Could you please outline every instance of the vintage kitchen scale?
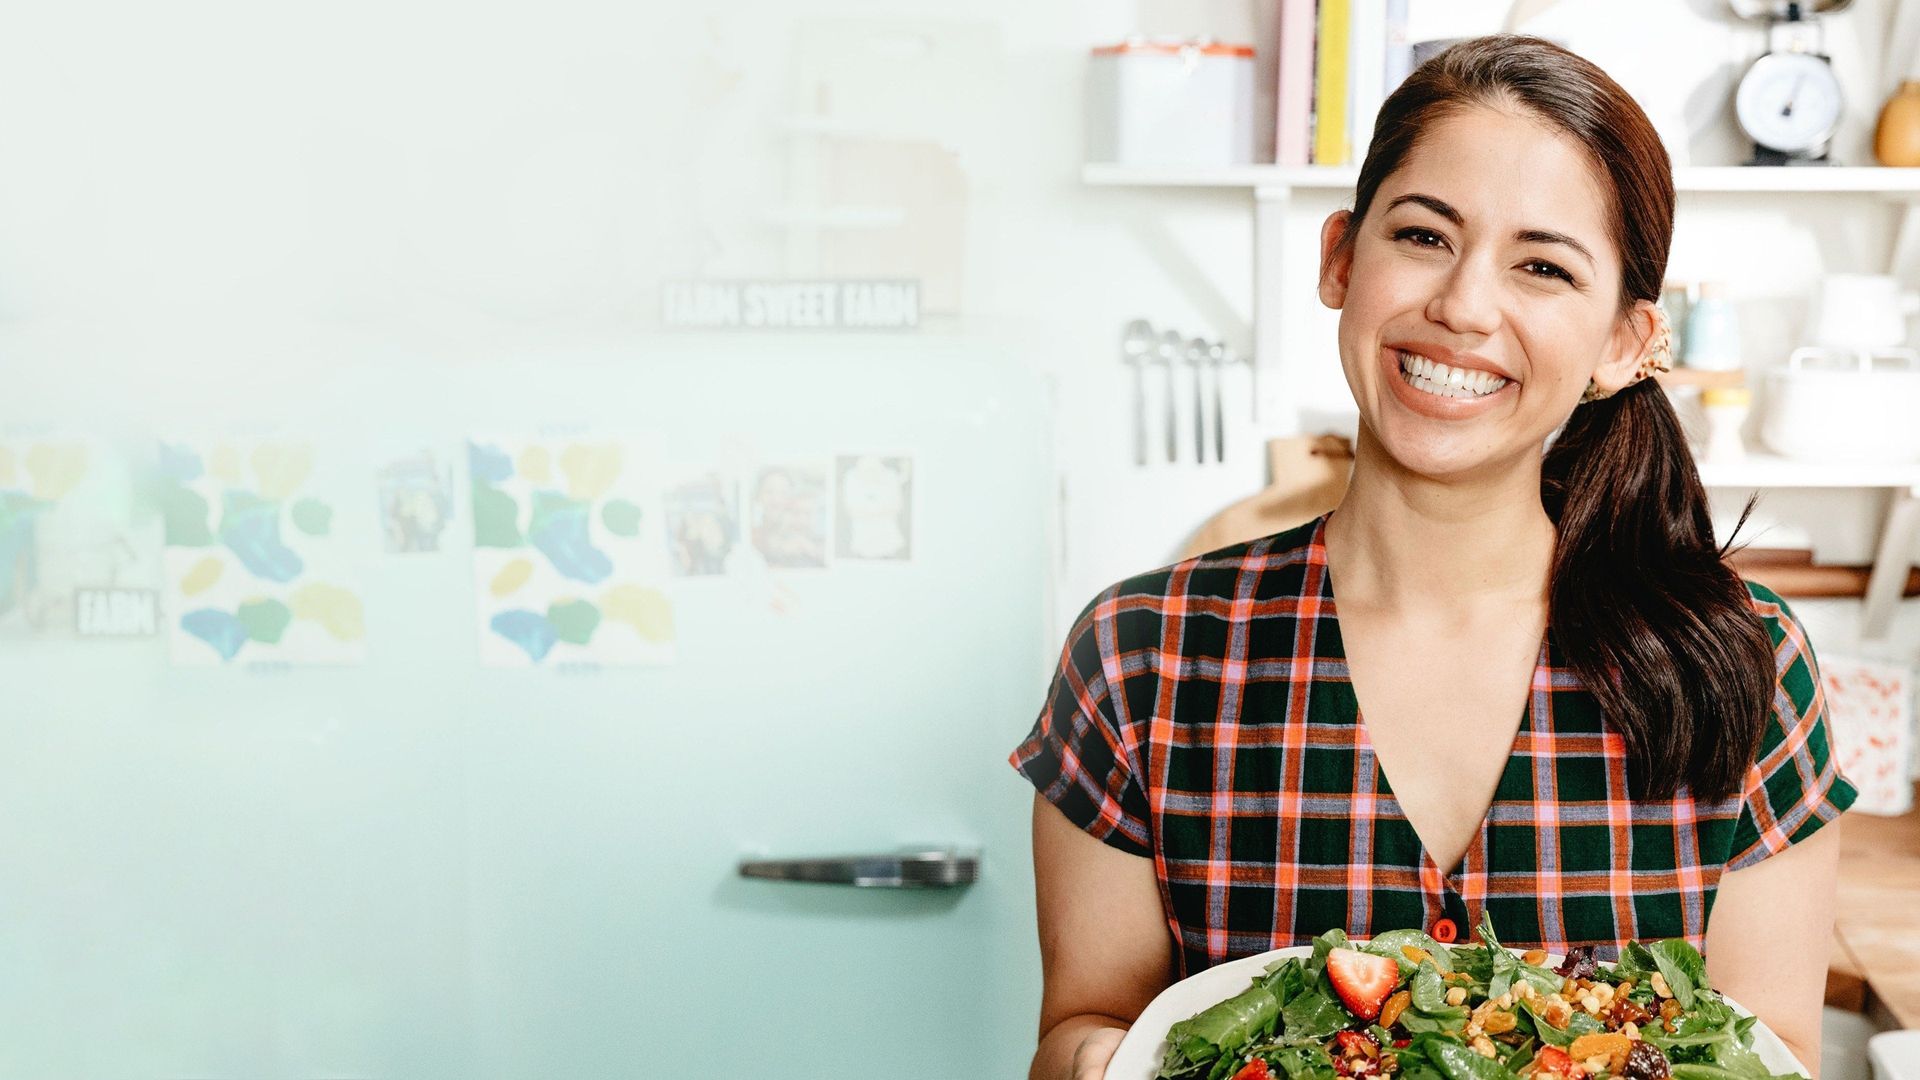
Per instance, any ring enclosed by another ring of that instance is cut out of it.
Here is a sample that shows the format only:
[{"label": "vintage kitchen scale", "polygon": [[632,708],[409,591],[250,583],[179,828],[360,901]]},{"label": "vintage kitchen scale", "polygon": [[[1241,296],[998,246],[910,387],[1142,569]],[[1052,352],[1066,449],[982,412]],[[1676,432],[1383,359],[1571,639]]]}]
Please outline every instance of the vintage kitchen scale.
[{"label": "vintage kitchen scale", "polygon": [[1845,9],[1852,0],[1729,0],[1736,15],[1767,24],[1767,51],[1754,62],[1740,79],[1735,96],[1735,114],[1742,129],[1755,145],[1750,165],[1829,165],[1830,144],[1846,108],[1841,85],[1825,48],[1824,29],[1818,18]]}]

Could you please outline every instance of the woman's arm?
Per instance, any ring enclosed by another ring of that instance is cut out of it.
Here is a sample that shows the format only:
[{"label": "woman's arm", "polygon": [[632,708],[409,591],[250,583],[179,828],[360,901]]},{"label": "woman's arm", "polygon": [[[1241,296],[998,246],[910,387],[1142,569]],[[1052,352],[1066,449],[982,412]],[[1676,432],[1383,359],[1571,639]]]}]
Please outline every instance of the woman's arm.
[{"label": "woman's arm", "polygon": [[1056,808],[1036,795],[1033,814],[1033,844],[1039,938],[1043,971],[1040,1040],[1030,1071],[1030,1080],[1099,1080],[1125,1028],[1171,980],[1174,944],[1165,919],[1152,861],[1117,849],[1081,831]]},{"label": "woman's arm", "polygon": [[1713,985],[1749,1009],[1786,1042],[1817,1080],[1820,1072],[1821,1021],[1826,975],[1832,947],[1840,823],[1835,820],[1804,840],[1749,867],[1722,876],[1707,930],[1708,975]]}]

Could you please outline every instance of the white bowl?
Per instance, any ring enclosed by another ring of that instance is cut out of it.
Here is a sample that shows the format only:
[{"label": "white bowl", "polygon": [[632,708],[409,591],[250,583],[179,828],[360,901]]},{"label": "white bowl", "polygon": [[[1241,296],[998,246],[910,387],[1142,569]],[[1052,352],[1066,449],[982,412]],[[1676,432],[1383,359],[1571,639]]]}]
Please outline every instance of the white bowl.
[{"label": "white bowl", "polygon": [[[1275,950],[1221,964],[1168,986],[1141,1012],[1117,1049],[1105,1072],[1105,1080],[1151,1080],[1158,1073],[1168,1045],[1164,1036],[1172,1025],[1243,991],[1276,959],[1311,956],[1313,946],[1299,946]],[[1810,1075],[1784,1043],[1760,1021],[1753,1028],[1753,1048],[1771,1072]],[[1729,997],[1726,1002],[1740,1015],[1751,1015]],[[1551,953],[1549,963],[1556,966],[1564,957]]]}]

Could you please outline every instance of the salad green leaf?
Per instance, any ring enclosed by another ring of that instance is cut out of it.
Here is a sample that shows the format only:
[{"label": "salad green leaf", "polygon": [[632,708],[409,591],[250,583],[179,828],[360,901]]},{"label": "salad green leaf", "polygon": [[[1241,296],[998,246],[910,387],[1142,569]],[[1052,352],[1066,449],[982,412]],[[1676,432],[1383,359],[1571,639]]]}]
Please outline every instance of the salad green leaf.
[{"label": "salad green leaf", "polygon": [[1440,972],[1447,973],[1453,970],[1450,950],[1423,931],[1416,929],[1402,929],[1377,935],[1365,944],[1367,951],[1394,958],[1401,963],[1403,976],[1416,967],[1411,961],[1407,960],[1401,950],[1408,945],[1426,951]]},{"label": "salad green leaf", "polygon": [[1424,1013],[1432,1014],[1448,1008],[1445,999],[1445,985],[1436,967],[1430,963],[1422,963],[1413,977],[1410,992],[1412,1006]]},{"label": "salad green leaf", "polygon": [[1695,989],[1709,989],[1703,959],[1695,948],[1683,939],[1668,939],[1648,945],[1646,949],[1676,1000],[1685,1008],[1693,1009]]},{"label": "salad green leaf", "polygon": [[1313,952],[1306,965],[1308,974],[1317,978],[1324,970],[1328,953],[1333,949],[1349,947],[1349,943],[1343,930],[1335,928],[1313,939]]},{"label": "salad green leaf", "polygon": [[1283,1034],[1290,1043],[1308,1039],[1324,1039],[1354,1023],[1356,1018],[1336,1000],[1317,987],[1302,992],[1287,1004],[1283,1012]]},{"label": "salad green leaf", "polygon": [[1266,1056],[1269,1064],[1275,1066],[1291,1080],[1312,1080],[1334,1075],[1332,1059],[1324,1048],[1317,1045],[1285,1046]]},{"label": "salad green leaf", "polygon": [[1449,1080],[1518,1080],[1517,1076],[1495,1059],[1483,1056],[1462,1043],[1445,1040],[1433,1040],[1426,1043],[1424,1048],[1427,1055]]},{"label": "salad green leaf", "polygon": [[1263,984],[1255,983],[1249,989],[1171,1026],[1166,1040],[1184,1063],[1199,1064],[1217,1059],[1269,1032],[1281,1010],[1279,999]]},{"label": "salad green leaf", "polygon": [[1296,957],[1277,961],[1266,969],[1267,973],[1262,982],[1272,991],[1283,1006],[1291,1001],[1307,987],[1310,979],[1301,960]]}]

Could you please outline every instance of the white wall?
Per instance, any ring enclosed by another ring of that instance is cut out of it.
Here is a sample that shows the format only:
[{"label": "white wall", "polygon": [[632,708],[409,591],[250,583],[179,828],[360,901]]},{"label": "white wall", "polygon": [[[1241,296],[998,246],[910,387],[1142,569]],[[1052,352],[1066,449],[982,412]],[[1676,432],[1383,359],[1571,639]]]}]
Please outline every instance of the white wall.
[{"label": "white wall", "polygon": [[[1258,429],[1240,429],[1226,467],[1135,470],[1130,463],[1129,380],[1116,355],[1120,325],[1134,316],[1251,346],[1250,206],[1244,193],[1094,189],[1081,185],[1081,76],[1087,47],[1133,30],[1250,39],[1266,24],[1259,0],[1085,0],[1069,5],[921,0],[708,4],[345,2],[318,9],[197,0],[173,6],[82,0],[16,12],[0,45],[0,130],[7,132],[8,167],[0,171],[0,345],[20,386],[83,370],[97,375],[101,410],[128,409],[153,389],[324,373],[330,355],[380,340],[451,350],[466,342],[640,339],[657,330],[657,287],[664,278],[805,273],[792,232],[769,225],[767,215],[793,202],[803,166],[782,120],[808,110],[795,96],[795,39],[804,24],[840,18],[857,27],[948,25],[985,52],[979,68],[901,81],[900,98],[959,159],[967,179],[961,314],[929,318],[925,333],[1014,352],[1055,380],[1063,499],[1055,529],[1065,545],[1057,599],[1070,610],[1115,577],[1159,564],[1207,513],[1264,483]],[[1793,346],[1807,286],[1820,271],[1884,267],[1891,256],[1895,210],[1852,197],[1684,197],[1672,274],[1731,282],[1755,364],[1777,361]],[[1661,106],[1678,103],[1695,163],[1731,162],[1741,152],[1726,120],[1725,87],[1759,42],[1756,29],[1720,22],[1712,0],[1571,0],[1542,8],[1525,27],[1574,40]],[[1350,407],[1332,352],[1334,319],[1311,296],[1315,229],[1340,198],[1304,192],[1292,210],[1284,365],[1267,431]],[[1841,160],[1863,163],[1873,112],[1894,81],[1878,55],[1893,20],[1894,0],[1861,0],[1829,21],[1831,46],[1855,106],[1837,145]],[[1864,560],[1874,524],[1870,498],[1769,499],[1785,520],[1816,533],[1824,557]],[[1464,34],[1501,28],[1505,3],[1416,3],[1416,33]],[[900,339],[901,363],[916,362],[914,338]],[[1822,640],[1845,638],[1844,610]]]}]

